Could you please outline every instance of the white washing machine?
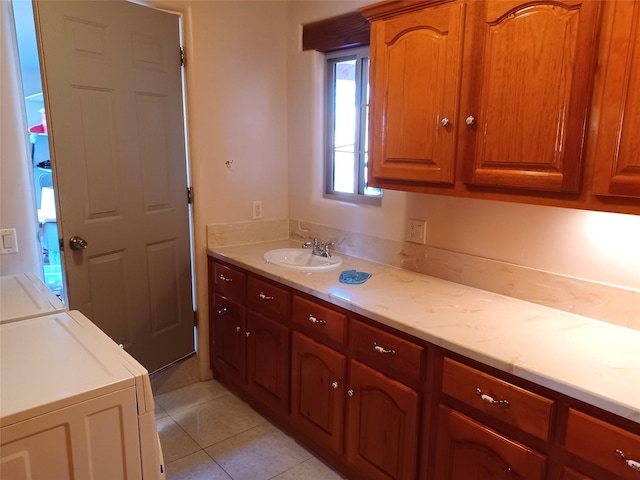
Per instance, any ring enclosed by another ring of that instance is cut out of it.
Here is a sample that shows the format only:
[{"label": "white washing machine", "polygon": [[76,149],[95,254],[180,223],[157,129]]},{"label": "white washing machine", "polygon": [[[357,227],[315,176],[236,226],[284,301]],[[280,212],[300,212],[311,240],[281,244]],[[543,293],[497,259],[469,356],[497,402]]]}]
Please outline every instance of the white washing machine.
[{"label": "white washing machine", "polygon": [[[0,478],[13,480],[28,479],[91,479],[102,480],[129,479],[160,480],[165,478],[163,458],[156,427],[153,396],[147,370],[117,345],[87,318],[77,311],[59,311],[39,316],[31,315],[24,309],[9,307],[5,304],[2,311],[5,316],[0,323]],[[43,306],[40,298],[34,301],[40,310]],[[2,277],[1,289],[7,284]]]},{"label": "white washing machine", "polygon": [[0,324],[67,310],[66,306],[60,300],[35,274],[27,273],[12,275],[0,277]]}]

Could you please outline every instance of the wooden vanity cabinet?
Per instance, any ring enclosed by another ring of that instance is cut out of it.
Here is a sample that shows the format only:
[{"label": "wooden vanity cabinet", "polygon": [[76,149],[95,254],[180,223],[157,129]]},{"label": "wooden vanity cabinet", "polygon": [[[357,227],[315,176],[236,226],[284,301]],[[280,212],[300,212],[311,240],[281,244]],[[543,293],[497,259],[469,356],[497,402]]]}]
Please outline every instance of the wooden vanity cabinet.
[{"label": "wooden vanity cabinet", "polygon": [[439,418],[437,456],[435,477],[439,480],[481,480],[485,479],[506,480],[541,480],[545,478],[546,457],[525,445],[514,441],[494,430],[446,406],[441,406]]}]

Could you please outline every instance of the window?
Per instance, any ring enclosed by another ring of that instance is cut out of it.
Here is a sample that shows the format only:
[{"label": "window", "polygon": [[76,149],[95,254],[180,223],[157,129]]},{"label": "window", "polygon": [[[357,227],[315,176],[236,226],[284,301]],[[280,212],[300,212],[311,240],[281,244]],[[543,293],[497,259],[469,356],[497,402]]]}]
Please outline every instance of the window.
[{"label": "window", "polygon": [[382,195],[382,189],[369,187],[366,182],[367,176],[368,149],[369,51],[368,46],[355,49],[344,50],[327,54],[327,74],[326,89],[327,93],[326,152],[326,196],[360,202],[379,203]]}]

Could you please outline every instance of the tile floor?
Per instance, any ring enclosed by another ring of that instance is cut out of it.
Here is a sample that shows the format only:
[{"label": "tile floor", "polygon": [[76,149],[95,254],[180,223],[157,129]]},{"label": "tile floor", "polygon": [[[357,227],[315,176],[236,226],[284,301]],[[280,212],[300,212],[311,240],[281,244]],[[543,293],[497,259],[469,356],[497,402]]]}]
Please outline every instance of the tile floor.
[{"label": "tile floor", "polygon": [[290,437],[282,432],[216,381],[210,380],[191,384],[175,390],[155,395],[157,425],[164,456],[167,480],[339,480],[343,478]]}]

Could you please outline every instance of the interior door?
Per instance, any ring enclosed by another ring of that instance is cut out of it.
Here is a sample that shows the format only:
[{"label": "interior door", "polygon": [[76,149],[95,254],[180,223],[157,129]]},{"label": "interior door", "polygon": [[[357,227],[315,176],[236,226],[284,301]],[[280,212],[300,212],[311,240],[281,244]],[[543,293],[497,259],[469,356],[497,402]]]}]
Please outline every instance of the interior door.
[{"label": "interior door", "polygon": [[188,206],[181,76],[179,18],[174,15],[123,1],[35,1],[35,9],[52,159],[59,204],[60,229],[70,309],[80,310],[149,370],[154,371],[192,352],[194,348]]}]

